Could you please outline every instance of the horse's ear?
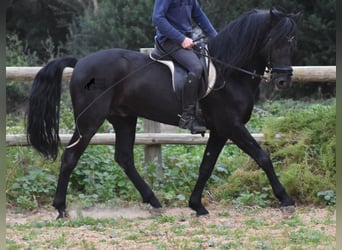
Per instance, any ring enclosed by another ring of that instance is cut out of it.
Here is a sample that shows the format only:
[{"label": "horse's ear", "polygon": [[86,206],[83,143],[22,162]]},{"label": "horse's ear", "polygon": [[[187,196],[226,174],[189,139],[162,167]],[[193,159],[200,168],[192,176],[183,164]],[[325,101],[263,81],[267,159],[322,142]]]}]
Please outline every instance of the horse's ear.
[{"label": "horse's ear", "polygon": [[297,12],[295,15],[294,13],[292,17],[296,23],[300,22],[302,20],[303,16],[303,12],[301,11]]},{"label": "horse's ear", "polygon": [[272,7],[270,10],[269,15],[270,13],[270,18],[271,24],[277,23],[278,22],[280,18],[279,14],[276,14],[280,12],[276,9],[277,8]]}]

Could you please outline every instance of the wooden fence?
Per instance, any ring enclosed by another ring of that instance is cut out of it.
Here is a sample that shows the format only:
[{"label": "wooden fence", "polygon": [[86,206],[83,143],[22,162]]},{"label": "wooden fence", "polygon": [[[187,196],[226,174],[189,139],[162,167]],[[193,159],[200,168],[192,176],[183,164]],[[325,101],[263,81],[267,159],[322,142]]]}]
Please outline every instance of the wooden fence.
[{"label": "wooden fence", "polygon": [[[155,132],[153,133],[145,132],[143,133],[137,133],[135,141],[137,145],[151,145],[149,146],[157,145],[168,144],[199,145],[205,145],[209,137],[208,133],[203,136],[199,135],[195,135],[187,133],[159,133]],[[114,145],[116,137],[114,133],[99,133],[94,135],[94,136],[90,142],[90,144],[95,145]],[[6,137],[6,145],[9,146],[31,146],[27,141],[26,135],[22,134],[7,134]],[[67,145],[73,134],[61,134],[60,137],[61,141],[61,145]],[[252,136],[259,142],[265,141],[265,136],[260,133],[256,133]],[[273,139],[280,139],[280,135],[276,135]],[[231,141],[227,141],[227,144],[231,144]]]}]

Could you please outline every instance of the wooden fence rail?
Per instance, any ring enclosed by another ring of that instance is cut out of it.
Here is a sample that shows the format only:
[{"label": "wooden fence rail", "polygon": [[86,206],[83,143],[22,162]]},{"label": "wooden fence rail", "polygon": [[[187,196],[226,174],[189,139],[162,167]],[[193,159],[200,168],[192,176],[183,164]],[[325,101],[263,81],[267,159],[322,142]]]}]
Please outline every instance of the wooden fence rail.
[{"label": "wooden fence rail", "polygon": [[[172,144],[195,145],[205,145],[209,137],[208,133],[203,137],[200,135],[194,135],[186,133],[136,133],[136,144],[143,145],[151,145]],[[113,145],[115,142],[115,133],[99,133],[94,136],[90,142],[90,144],[95,145]],[[22,134],[15,134],[10,135],[6,135],[6,146],[29,146],[31,145],[27,142],[26,135]],[[61,134],[60,137],[62,145],[67,145],[73,134]],[[264,134],[257,133],[259,134],[252,134],[255,139],[259,142],[265,141],[265,137]],[[277,140],[280,139],[280,135],[276,135],[273,139]],[[229,139],[226,144],[233,144]]]},{"label": "wooden fence rail", "polygon": [[[319,83],[324,82],[336,82],[336,66],[294,66],[293,69],[294,70],[293,75],[293,81],[296,82],[306,83],[311,82]],[[6,80],[9,81],[11,80],[16,81],[29,81],[33,80],[38,71],[42,68],[40,67],[6,67]],[[64,70],[63,79],[65,80],[69,80],[72,74],[73,68],[67,68]]]}]

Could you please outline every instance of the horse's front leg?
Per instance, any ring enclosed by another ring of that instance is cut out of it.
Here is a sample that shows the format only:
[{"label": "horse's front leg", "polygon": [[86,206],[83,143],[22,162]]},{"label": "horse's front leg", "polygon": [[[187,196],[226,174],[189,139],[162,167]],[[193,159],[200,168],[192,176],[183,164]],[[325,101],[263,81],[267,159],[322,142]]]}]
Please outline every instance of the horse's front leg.
[{"label": "horse's front leg", "polygon": [[199,172],[199,176],[189,200],[189,207],[196,211],[197,216],[205,215],[209,213],[202,203],[201,199],[204,188],[207,181],[211,175],[219,155],[227,140],[226,138],[218,136],[213,132],[210,132],[210,134],[204,154],[200,167]]},{"label": "horse's front leg", "polygon": [[294,201],[290,198],[282,184],[280,182],[276,174],[271,160],[269,156],[260,146],[245,127],[244,125],[236,125],[230,138],[235,144],[247,154],[255,160],[257,164],[261,167],[266,174],[271,185],[274,194],[280,202],[280,207],[287,212],[294,212]]}]

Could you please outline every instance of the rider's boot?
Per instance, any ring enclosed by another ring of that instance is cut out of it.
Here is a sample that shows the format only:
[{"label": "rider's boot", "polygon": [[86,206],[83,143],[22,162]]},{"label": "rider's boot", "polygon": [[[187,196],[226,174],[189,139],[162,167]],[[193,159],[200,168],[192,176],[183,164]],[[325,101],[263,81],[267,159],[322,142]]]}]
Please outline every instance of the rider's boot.
[{"label": "rider's boot", "polygon": [[204,119],[198,119],[196,112],[196,105],[198,97],[198,90],[200,82],[200,79],[196,77],[193,73],[189,73],[188,78],[183,90],[183,108],[182,113],[180,116],[179,127],[190,130],[192,134],[204,134],[206,130],[206,126],[199,121]]}]

